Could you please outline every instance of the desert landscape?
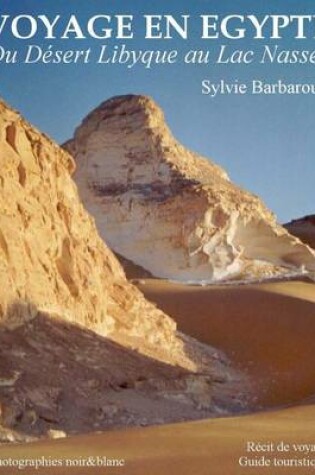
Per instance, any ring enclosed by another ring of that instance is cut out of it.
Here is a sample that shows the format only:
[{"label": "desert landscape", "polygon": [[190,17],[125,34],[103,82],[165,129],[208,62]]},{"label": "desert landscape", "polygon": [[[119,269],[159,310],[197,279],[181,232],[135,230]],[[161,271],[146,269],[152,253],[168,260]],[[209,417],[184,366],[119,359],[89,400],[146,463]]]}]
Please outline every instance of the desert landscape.
[{"label": "desert landscape", "polygon": [[[0,474],[9,475],[18,473],[47,475],[121,473],[131,475],[173,473],[175,469],[182,474],[311,473],[315,465],[315,433],[312,422],[315,410],[314,343],[315,333],[315,217],[309,216],[281,226],[260,199],[231,182],[226,171],[208,159],[186,149],[172,136],[159,106],[149,97],[131,95],[112,98],[87,115],[70,140],[60,147],[2,101],[0,105],[0,324]],[[248,450],[250,441],[257,449]]]}]

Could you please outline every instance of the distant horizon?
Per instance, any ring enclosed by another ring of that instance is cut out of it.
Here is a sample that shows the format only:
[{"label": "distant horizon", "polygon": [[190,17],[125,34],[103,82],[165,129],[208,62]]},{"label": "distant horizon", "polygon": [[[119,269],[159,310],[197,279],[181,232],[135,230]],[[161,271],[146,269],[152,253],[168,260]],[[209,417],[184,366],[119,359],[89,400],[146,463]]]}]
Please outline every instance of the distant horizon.
[{"label": "distant horizon", "polygon": [[[30,122],[60,144],[71,138],[75,129],[89,112],[110,97],[129,93],[148,95],[163,109],[167,123],[176,139],[188,148],[222,166],[235,184],[260,197],[281,223],[315,213],[315,133],[315,95],[288,95],[218,94],[214,99],[201,93],[203,79],[219,85],[221,79],[232,86],[236,81],[249,85],[254,79],[273,84],[280,80],[289,83],[314,83],[315,64],[205,64],[187,65],[181,63],[155,66],[148,70],[140,64],[129,70],[121,64],[2,64],[1,95],[5,101],[20,112]],[[55,15],[75,13],[82,20],[105,10],[109,14],[127,13],[135,15],[135,20],[145,13],[173,14],[188,13],[196,17],[202,13],[232,14],[311,14],[314,6],[311,0],[304,0],[298,4],[295,0],[281,0],[275,5],[267,5],[261,0],[253,1],[249,13],[247,0],[240,0],[237,5],[231,0],[226,0],[223,4],[217,0],[198,0],[186,6],[178,0],[171,3],[161,0],[157,6],[148,6],[144,0],[131,3],[126,0],[107,0],[105,9],[102,0],[94,0],[81,6],[74,0],[65,3],[61,0],[55,0],[54,4],[47,0],[20,0],[17,5],[8,0],[3,0],[3,14],[17,15],[22,13]],[[145,42],[140,35],[132,40],[123,42],[131,49],[175,49],[182,52],[190,48],[208,50],[213,55],[221,43],[202,41],[192,28],[189,41],[177,39]],[[315,50],[315,39],[295,40],[289,34],[279,42],[281,49],[302,49]],[[82,49],[96,46],[95,40],[55,40],[52,45],[59,49]],[[3,47],[20,48],[28,42],[15,40],[2,33]],[[237,41],[237,49],[257,48],[249,38]],[[105,43],[111,48],[122,43],[116,40],[109,40]],[[52,43],[45,39],[41,47],[46,48]],[[228,47],[231,42],[223,40]]]}]

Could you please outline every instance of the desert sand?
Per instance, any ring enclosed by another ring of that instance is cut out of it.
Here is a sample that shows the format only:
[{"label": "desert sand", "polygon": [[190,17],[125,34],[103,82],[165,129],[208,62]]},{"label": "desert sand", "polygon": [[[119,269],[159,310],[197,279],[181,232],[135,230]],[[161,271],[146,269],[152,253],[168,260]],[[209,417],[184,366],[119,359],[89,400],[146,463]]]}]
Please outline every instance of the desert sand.
[{"label": "desert sand", "polygon": [[[48,473],[55,475],[71,474],[76,475],[101,475],[105,473],[131,475],[156,475],[177,473],[183,475],[200,475],[287,474],[291,473],[304,475],[313,472],[312,468],[256,468],[252,469],[239,467],[238,459],[246,454],[246,441],[273,442],[276,446],[283,441],[287,444],[299,442],[314,444],[314,428],[310,421],[315,415],[315,407],[301,407],[292,409],[238,418],[219,419],[208,421],[130,430],[72,438],[51,442],[43,442],[16,447],[0,448],[0,458],[36,458],[41,456],[66,459],[70,459],[103,456],[113,459],[125,458],[125,468],[71,468],[41,469],[37,471],[26,469],[22,472],[0,469],[0,473],[4,475],[17,473],[46,475]],[[293,452],[284,456],[281,452],[276,455],[279,459],[297,457]],[[267,458],[273,458],[276,454],[264,453]],[[310,454],[309,458],[315,458]]]},{"label": "desert sand", "polygon": [[[313,349],[315,333],[315,284],[298,281],[265,283],[257,285],[204,287],[186,286],[153,279],[140,280],[138,284],[147,297],[169,313],[177,322],[181,330],[223,350],[243,369],[256,379],[261,396],[255,414],[195,422],[93,434],[56,441],[43,441],[26,445],[0,447],[0,458],[34,458],[42,456],[62,459],[95,456],[119,459],[124,458],[126,465],[121,468],[60,468],[45,470],[23,470],[26,475],[35,473],[56,475],[71,474],[76,475],[112,473],[122,473],[127,475],[170,474],[176,471],[181,474],[230,475],[259,473],[282,474],[310,474],[314,469],[307,467],[286,468],[279,466],[247,468],[239,467],[239,456],[249,456],[257,461],[263,455],[273,463],[273,459],[300,459],[304,465],[315,457],[315,452],[300,455],[294,451],[293,444],[311,444],[315,442],[315,431],[314,427],[315,407],[312,403],[315,384],[314,370],[315,356]],[[283,441],[292,446],[285,456],[282,452],[267,452],[246,453],[246,445],[249,441],[274,443],[274,448]],[[0,474],[22,473],[15,470],[0,469]]]},{"label": "desert sand", "polygon": [[243,369],[254,376],[259,387],[259,403],[264,407],[292,403],[308,396],[314,392],[315,380],[313,373],[315,358],[313,347],[315,335],[315,287],[313,283],[295,281],[267,283],[252,285],[222,286],[210,287],[188,286],[147,279],[138,285],[147,298],[152,301],[175,319],[181,331],[193,336],[201,341],[221,349]]}]

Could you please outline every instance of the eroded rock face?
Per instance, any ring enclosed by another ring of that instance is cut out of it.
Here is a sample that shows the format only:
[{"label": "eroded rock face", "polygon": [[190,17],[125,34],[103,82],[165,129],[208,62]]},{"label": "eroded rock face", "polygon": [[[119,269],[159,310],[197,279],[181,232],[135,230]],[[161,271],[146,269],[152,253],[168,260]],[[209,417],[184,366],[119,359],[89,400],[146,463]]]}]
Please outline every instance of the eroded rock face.
[{"label": "eroded rock face", "polygon": [[299,238],[303,242],[315,249],[315,215],[310,215],[302,218],[293,220],[289,223],[285,224],[284,227],[293,235]]},{"label": "eroded rock face", "polygon": [[175,322],[145,299],[141,292],[128,282],[119,263],[98,235],[94,222],[82,206],[71,174],[74,170],[74,161],[67,153],[30,125],[17,113],[1,102],[0,107],[0,442],[29,441],[35,437],[62,437],[68,434],[136,425],[145,425],[192,419],[246,410],[251,404],[249,394],[251,390],[248,377],[235,370],[223,354],[177,332]]},{"label": "eroded rock face", "polygon": [[76,187],[70,176],[75,167],[73,159],[67,153],[30,125],[16,112],[1,102],[0,107],[0,305],[0,322],[10,327],[15,327],[36,316],[41,311],[87,327],[100,334],[121,340],[163,360],[180,360],[184,354],[181,343],[176,335],[175,323],[168,317],[145,300],[141,293],[127,281],[119,263],[98,235],[94,223],[79,200]]},{"label": "eroded rock face", "polygon": [[275,218],[258,198],[231,183],[225,171],[213,163],[186,149],[175,140],[165,123],[162,111],[150,98],[139,96],[123,96],[108,100],[88,115],[76,131],[73,139],[65,144],[65,148],[75,157],[77,168],[75,176],[83,202],[94,216],[101,235],[115,251],[146,269],[156,276],[185,281],[214,281],[232,277],[242,278],[281,275],[294,269],[305,268],[315,272],[315,253],[277,224]]}]

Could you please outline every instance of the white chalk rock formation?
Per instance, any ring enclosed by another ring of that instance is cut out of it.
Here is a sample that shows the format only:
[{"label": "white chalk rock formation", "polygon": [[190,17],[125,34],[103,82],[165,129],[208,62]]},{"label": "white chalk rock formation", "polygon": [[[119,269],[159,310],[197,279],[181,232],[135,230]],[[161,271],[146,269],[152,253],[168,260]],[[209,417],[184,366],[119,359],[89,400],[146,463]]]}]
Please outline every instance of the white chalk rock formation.
[{"label": "white chalk rock formation", "polygon": [[302,268],[315,271],[315,253],[277,224],[274,216],[264,205],[259,198],[239,188],[230,181],[225,171],[215,164],[185,148],[175,140],[166,124],[161,109],[148,97],[128,95],[114,98],[105,102],[87,116],[75,132],[74,138],[63,146],[75,157],[77,165],[75,177],[82,200],[88,209],[94,216],[100,233],[112,249],[146,269],[156,276],[185,281],[216,281],[233,277],[242,278],[271,276]]}]

